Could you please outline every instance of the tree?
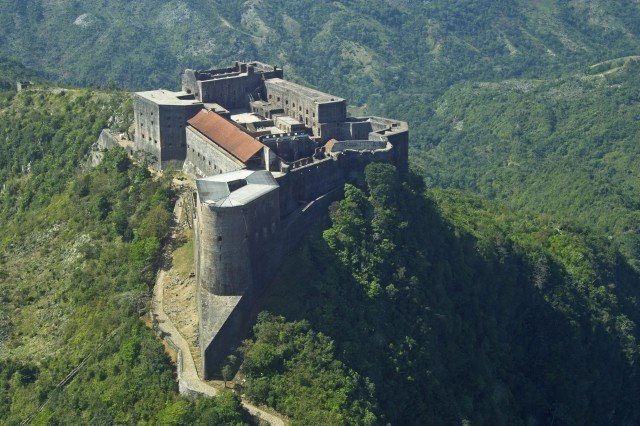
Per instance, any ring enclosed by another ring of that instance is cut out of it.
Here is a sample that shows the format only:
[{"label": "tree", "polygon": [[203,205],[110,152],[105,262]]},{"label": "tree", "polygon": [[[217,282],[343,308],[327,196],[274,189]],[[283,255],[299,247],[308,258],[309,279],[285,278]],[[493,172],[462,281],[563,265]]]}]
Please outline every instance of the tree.
[{"label": "tree", "polygon": [[231,365],[228,364],[223,367],[221,372],[224,382],[225,389],[227,385],[227,382],[232,380],[234,376],[233,371],[233,369]]}]

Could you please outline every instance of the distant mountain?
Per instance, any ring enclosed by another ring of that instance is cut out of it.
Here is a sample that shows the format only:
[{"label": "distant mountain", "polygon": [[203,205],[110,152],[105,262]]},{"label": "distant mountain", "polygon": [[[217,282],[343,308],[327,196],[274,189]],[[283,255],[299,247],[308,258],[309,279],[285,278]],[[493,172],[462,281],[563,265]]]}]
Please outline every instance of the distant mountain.
[{"label": "distant mountain", "polygon": [[284,66],[289,74],[358,102],[381,106],[384,95],[415,95],[422,99],[454,82],[471,78],[493,79],[524,75],[540,75],[637,52],[640,46],[640,5],[634,2],[618,2],[610,0],[573,1],[481,0],[446,0],[424,1],[402,0],[343,1],[289,0],[197,0],[191,1],[167,0],[112,1],[108,2],[26,0],[18,2],[2,0],[0,4],[0,49],[27,64],[54,74],[61,80],[77,84],[99,86],[114,84],[131,89],[176,86],[178,73],[185,67],[201,67],[225,63],[235,58],[257,58]]},{"label": "distant mountain", "polygon": [[597,64],[558,79],[515,79],[489,83],[465,83],[452,88],[434,102],[432,115],[417,130],[426,136],[425,140],[414,148],[415,159],[422,164],[430,185],[471,189],[487,197],[502,200],[513,208],[553,217],[561,229],[566,223],[577,222],[605,235],[617,243],[636,266],[640,266],[640,147],[640,58],[630,57]]}]

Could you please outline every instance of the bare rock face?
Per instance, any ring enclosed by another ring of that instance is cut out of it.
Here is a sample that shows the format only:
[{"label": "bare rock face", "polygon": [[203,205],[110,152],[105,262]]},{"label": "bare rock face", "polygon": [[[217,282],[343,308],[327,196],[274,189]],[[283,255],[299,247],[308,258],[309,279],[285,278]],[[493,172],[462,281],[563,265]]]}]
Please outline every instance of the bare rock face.
[{"label": "bare rock face", "polygon": [[98,24],[99,23],[99,19],[95,16],[89,13],[80,14],[75,20],[73,24],[82,28],[89,28],[94,26]]}]

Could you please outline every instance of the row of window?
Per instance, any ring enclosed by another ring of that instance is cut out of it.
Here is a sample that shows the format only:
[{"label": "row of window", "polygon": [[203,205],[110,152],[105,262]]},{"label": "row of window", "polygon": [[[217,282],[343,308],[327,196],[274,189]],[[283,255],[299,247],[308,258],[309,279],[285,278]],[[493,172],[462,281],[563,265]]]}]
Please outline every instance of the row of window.
[{"label": "row of window", "polygon": [[[190,149],[192,153],[195,153],[197,157],[203,160],[206,158],[204,154],[202,154],[199,152],[195,151],[195,149],[189,145],[187,145],[187,150],[189,150]],[[216,166],[215,162],[214,164],[210,159],[207,161],[209,166],[211,167],[220,174],[224,172]]]},{"label": "row of window", "polygon": [[[263,231],[262,233],[264,238],[267,238],[269,234],[268,228],[265,226],[264,228],[263,226]],[[271,227],[271,234],[274,234],[276,230],[276,226],[275,222],[272,222]],[[255,240],[259,239],[260,235],[260,231],[256,231],[254,237]]]},{"label": "row of window", "polygon": [[[269,229],[265,226],[262,231],[263,238],[267,238],[269,234]],[[274,234],[276,230],[276,226],[275,222],[272,222],[271,227],[271,234]],[[256,231],[254,235],[254,239],[259,239],[260,235],[260,231]],[[223,237],[221,236],[217,236],[216,238],[219,243],[222,243]],[[220,254],[220,258],[221,260],[221,256]]]}]

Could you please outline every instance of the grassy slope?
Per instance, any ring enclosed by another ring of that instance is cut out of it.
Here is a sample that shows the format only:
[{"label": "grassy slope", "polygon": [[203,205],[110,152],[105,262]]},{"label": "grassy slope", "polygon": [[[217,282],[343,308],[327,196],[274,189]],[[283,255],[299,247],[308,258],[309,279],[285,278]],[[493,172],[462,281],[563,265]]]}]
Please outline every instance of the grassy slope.
[{"label": "grassy slope", "polygon": [[[170,215],[171,195],[168,181],[151,179],[145,168],[131,165],[123,151],[110,152],[102,166],[90,171],[80,171],[85,155],[103,127],[126,128],[130,120],[131,108],[128,96],[121,93],[37,88],[20,94],[3,93],[0,115],[0,133],[4,142],[0,148],[0,180],[4,185],[0,197],[0,319],[0,414],[3,424],[18,424],[34,414],[36,424],[62,424],[163,422],[167,424],[198,423],[203,418],[229,423],[242,422],[242,411],[236,398],[228,395],[219,399],[198,401],[179,398],[172,367],[160,342],[138,317],[146,310],[149,289]],[[79,365],[85,365],[73,380],[61,389],[56,386]],[[37,411],[46,400],[47,404],[43,411]]]}]

